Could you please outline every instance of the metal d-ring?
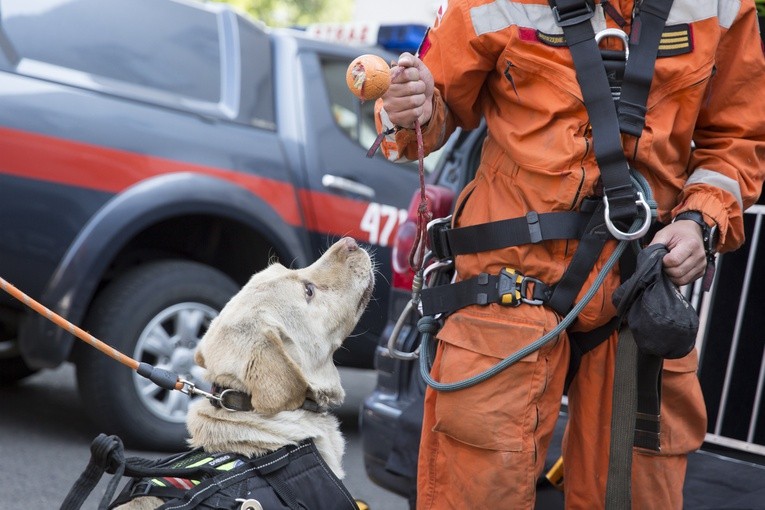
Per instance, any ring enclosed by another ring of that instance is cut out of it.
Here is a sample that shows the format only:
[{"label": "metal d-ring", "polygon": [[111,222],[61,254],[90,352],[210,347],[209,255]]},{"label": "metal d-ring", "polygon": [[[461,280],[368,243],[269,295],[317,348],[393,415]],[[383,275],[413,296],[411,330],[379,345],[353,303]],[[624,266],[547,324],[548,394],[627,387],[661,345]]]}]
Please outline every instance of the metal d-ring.
[{"label": "metal d-ring", "polygon": [[629,57],[629,36],[623,31],[619,29],[615,28],[607,28],[598,32],[595,36],[595,41],[599,44],[601,40],[607,37],[614,37],[622,40],[624,45],[625,57],[625,61],[627,61]]},{"label": "metal d-ring", "polygon": [[611,222],[610,215],[610,209],[607,195],[603,197],[605,208],[604,214],[606,226],[609,231],[617,240],[624,241],[631,241],[642,238],[648,231],[650,229],[652,216],[650,206],[645,199],[642,192],[637,191],[638,199],[634,202],[638,205],[642,205],[645,213],[645,219],[642,226],[636,232],[624,232],[620,230]]},{"label": "metal d-ring", "polygon": [[410,300],[400,315],[394,327],[388,340],[387,346],[390,356],[396,359],[407,361],[414,360],[419,357],[419,345],[413,352],[407,352],[401,351],[396,348],[396,344],[401,331],[406,320],[416,309],[413,300]]}]

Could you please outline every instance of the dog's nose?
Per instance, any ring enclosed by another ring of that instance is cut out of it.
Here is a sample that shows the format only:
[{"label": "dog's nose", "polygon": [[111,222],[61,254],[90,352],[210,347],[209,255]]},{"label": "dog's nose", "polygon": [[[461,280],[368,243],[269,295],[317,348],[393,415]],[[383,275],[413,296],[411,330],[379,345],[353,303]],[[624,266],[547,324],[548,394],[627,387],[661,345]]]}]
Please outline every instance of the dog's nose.
[{"label": "dog's nose", "polygon": [[350,237],[346,237],[342,239],[342,240],[344,248],[351,252],[355,251],[359,249],[358,245],[354,239]]}]

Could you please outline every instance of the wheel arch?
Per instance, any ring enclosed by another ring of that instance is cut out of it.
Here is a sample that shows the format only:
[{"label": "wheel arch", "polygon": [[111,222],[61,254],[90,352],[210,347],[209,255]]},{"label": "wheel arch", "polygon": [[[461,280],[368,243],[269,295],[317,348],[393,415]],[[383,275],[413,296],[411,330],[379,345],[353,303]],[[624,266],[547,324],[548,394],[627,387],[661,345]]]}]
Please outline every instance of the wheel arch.
[{"label": "wheel arch", "polygon": [[[178,173],[159,176],[135,185],[114,197],[94,215],[69,247],[42,295],[41,301],[56,313],[75,324],[81,325],[98,290],[128,269],[143,262],[165,258],[178,258],[203,262],[217,268],[232,277],[238,284],[243,284],[253,272],[265,266],[269,260],[277,258],[291,264],[306,265],[310,251],[308,237],[301,227],[287,224],[273,208],[247,190],[233,183],[214,177],[191,173]],[[28,314],[20,326],[19,345],[24,358],[33,368],[52,368],[67,360],[72,352],[73,336],[38,314]]]}]

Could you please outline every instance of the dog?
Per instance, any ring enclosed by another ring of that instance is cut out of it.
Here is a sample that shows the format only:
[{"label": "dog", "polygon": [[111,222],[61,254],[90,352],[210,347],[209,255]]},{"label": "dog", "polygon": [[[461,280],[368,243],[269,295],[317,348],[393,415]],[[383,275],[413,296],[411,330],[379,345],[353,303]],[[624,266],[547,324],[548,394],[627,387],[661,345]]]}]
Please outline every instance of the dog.
[{"label": "dog", "polygon": [[[316,262],[303,269],[289,269],[275,262],[253,276],[226,305],[211,323],[195,352],[195,362],[205,370],[207,380],[213,384],[213,394],[220,388],[223,402],[201,398],[191,404],[187,418],[190,446],[211,454],[224,452],[249,457],[260,457],[288,445],[296,445],[311,438],[325,463],[338,479],[343,479],[342,457],[346,446],[337,418],[325,411],[342,403],[345,396],[338,371],[333,362],[333,354],[351,333],[369,302],[374,284],[374,268],[370,255],[351,238],[345,237],[332,245]],[[155,509],[163,504],[164,500],[150,495],[137,498],[117,507],[122,510],[140,510]],[[233,402],[246,410],[228,410]],[[237,398],[225,402],[230,394]]]}]

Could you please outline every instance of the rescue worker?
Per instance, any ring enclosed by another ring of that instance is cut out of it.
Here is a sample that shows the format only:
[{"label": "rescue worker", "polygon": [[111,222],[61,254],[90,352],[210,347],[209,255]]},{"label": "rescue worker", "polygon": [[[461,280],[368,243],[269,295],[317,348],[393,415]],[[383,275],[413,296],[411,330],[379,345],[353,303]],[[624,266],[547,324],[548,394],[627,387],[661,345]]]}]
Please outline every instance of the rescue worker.
[{"label": "rescue worker", "polygon": [[[417,160],[416,119],[421,125],[426,155],[444,143],[456,127],[473,129],[485,118],[489,130],[476,176],[459,195],[452,226],[461,227],[537,213],[578,210],[585,197],[601,197],[601,175],[593,146],[592,130],[571,53],[546,0],[452,0],[443,4],[416,57],[404,52],[393,69],[391,87],[377,103],[379,130],[389,129],[381,148],[391,161]],[[624,156],[650,185],[657,203],[660,226],[645,243],[665,243],[670,251],[663,260],[665,274],[679,287],[696,281],[708,268],[701,226],[718,229],[713,248],[720,252],[737,249],[744,241],[743,211],[758,200],[764,175],[765,150],[765,67],[754,0],[674,0],[660,43],[648,100],[645,128],[639,136],[621,135]],[[427,390],[419,460],[417,506],[421,509],[533,509],[535,489],[559,413],[571,348],[566,333],[485,382],[453,393]],[[568,420],[563,447],[566,508],[591,509],[603,508],[608,465],[613,375],[618,334],[614,333],[584,356],[568,391]],[[687,454],[701,446],[706,430],[706,411],[697,375],[697,352],[665,362],[663,373],[660,453],[633,450],[633,509],[682,509]],[[548,307],[525,304],[512,308],[495,303],[484,306],[468,306],[450,314],[437,335],[439,342],[431,374],[439,382],[453,382],[485,370],[553,329],[562,318]],[[575,240],[550,240],[455,257],[458,281],[510,267],[551,285],[560,280],[578,245]],[[616,313],[610,297],[621,281],[615,267],[570,330],[588,332],[608,322]],[[592,25],[596,33],[609,26],[630,34],[640,1],[600,0],[593,5]],[[580,299],[617,243],[609,241],[579,294]],[[621,51],[624,45],[616,38],[604,38],[599,47]],[[672,219],[694,210],[705,225],[691,219]]]}]

